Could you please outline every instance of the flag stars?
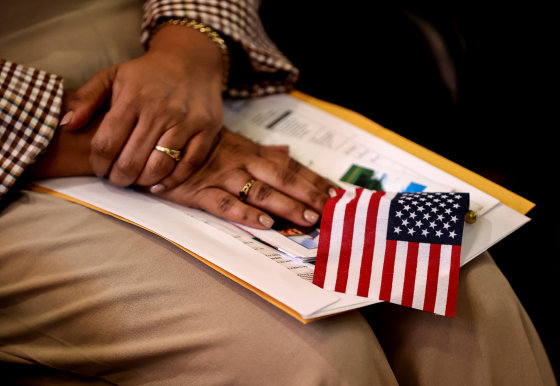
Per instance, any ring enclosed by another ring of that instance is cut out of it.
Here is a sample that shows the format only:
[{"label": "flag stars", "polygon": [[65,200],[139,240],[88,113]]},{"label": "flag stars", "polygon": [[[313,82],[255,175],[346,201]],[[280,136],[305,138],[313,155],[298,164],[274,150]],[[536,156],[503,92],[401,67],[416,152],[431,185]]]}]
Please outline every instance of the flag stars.
[{"label": "flag stars", "polygon": [[402,211],[397,211],[395,215],[397,218],[401,218],[403,215]]},{"label": "flag stars", "polygon": [[409,228],[408,230],[408,234],[412,236],[413,234],[414,236],[415,230],[413,228]]},{"label": "flag stars", "polygon": [[449,238],[450,236],[453,240],[454,239],[456,235],[455,231],[451,231],[449,234]]},{"label": "flag stars", "polygon": [[454,222],[453,223],[457,222],[458,219],[455,215],[451,217],[450,221]]},{"label": "flag stars", "polygon": [[428,220],[430,217],[431,216],[427,213],[426,212],[423,216],[424,221],[425,220]]},{"label": "flag stars", "polygon": [[420,228],[423,224],[422,225],[422,221],[418,220],[417,222],[416,220],[416,224],[415,226]]},{"label": "flag stars", "polygon": [[435,233],[437,237],[441,237],[441,236],[443,233],[439,230],[438,229]]},{"label": "flag stars", "polygon": [[397,227],[394,228],[394,233],[399,234],[401,234],[399,233],[403,230],[399,229],[401,228],[397,226]]},{"label": "flag stars", "polygon": [[409,206],[411,205],[405,205],[403,208],[403,210],[409,211],[411,207]]},{"label": "flag stars", "polygon": [[427,237],[429,233],[427,229],[423,229],[421,233],[422,233],[422,236]]}]

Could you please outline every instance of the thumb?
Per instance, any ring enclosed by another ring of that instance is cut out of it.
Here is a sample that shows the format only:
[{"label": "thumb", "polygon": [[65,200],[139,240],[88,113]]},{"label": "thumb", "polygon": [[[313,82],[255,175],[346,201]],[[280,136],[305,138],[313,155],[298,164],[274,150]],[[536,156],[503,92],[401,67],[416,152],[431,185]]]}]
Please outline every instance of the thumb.
[{"label": "thumb", "polygon": [[117,65],[103,70],[94,75],[90,80],[74,93],[67,105],[66,112],[60,122],[59,126],[65,130],[70,131],[74,131],[83,127],[88,123],[96,111],[106,100],[110,98],[113,83],[117,69]]}]

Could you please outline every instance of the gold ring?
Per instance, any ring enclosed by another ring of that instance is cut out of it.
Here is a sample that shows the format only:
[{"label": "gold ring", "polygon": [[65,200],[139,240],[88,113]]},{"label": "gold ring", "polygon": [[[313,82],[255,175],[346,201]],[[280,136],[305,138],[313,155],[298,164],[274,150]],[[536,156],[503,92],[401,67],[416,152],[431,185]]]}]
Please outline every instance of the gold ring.
[{"label": "gold ring", "polygon": [[252,186],[256,181],[253,179],[249,180],[239,192],[239,198],[241,202],[245,201]]},{"label": "gold ring", "polygon": [[155,146],[155,149],[162,152],[166,154],[172,158],[177,162],[180,161],[181,157],[181,151],[179,150],[171,149],[166,147],[160,146]]}]

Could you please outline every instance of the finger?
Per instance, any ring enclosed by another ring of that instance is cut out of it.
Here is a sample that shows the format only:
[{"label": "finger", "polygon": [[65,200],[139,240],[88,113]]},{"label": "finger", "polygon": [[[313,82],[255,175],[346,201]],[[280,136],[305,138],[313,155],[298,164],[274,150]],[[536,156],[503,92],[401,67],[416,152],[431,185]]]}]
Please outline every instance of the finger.
[{"label": "finger", "polygon": [[173,202],[183,205],[199,208],[224,219],[260,229],[268,229],[273,225],[274,221],[270,216],[261,210],[241,202],[233,195],[225,191],[218,188],[206,188],[193,195],[180,187],[175,189],[163,192],[160,196]]},{"label": "finger", "polygon": [[121,150],[129,135],[136,123],[137,117],[135,110],[119,107],[113,107],[105,116],[92,140],[91,145],[90,162],[94,172],[98,176],[103,176],[107,175],[115,159]]},{"label": "finger", "polygon": [[319,213],[309,207],[301,202],[278,191],[266,183],[252,178],[248,174],[242,173],[232,173],[228,179],[224,183],[226,190],[238,197],[242,197],[241,191],[246,190],[246,196],[243,202],[264,210],[267,212],[283,218],[300,225],[307,226],[314,225],[319,218]]},{"label": "finger", "polygon": [[333,193],[335,188],[329,180],[316,173],[296,160],[289,157],[289,147],[286,145],[269,145],[263,146],[261,145],[258,150],[259,154],[264,158],[277,164],[287,167],[291,170],[299,174],[313,184],[319,190],[325,192],[329,195]]},{"label": "finger", "polygon": [[204,162],[213,144],[212,138],[208,135],[201,133],[195,136],[187,143],[186,152],[175,167],[171,174],[159,183],[167,189],[171,189],[183,182],[196,171],[199,169]]},{"label": "finger", "polygon": [[109,176],[111,182],[119,186],[127,186],[138,180],[143,170],[147,170],[145,179],[152,183],[158,181],[169,173],[172,169],[174,160],[170,162],[162,157],[155,158],[155,162],[147,164],[153,152],[161,152],[154,150],[156,145],[163,139],[164,139],[160,146],[182,149],[186,141],[186,134],[182,132],[182,128],[178,127],[173,127],[169,130],[169,122],[158,117],[155,113],[148,111],[144,111],[141,115],[137,123],[111,168]]},{"label": "finger", "polygon": [[96,111],[102,106],[105,101],[110,99],[113,83],[117,68],[117,65],[113,67],[103,70],[94,75],[88,82],[75,92],[68,105],[68,111],[61,120],[60,125],[64,130],[73,131],[81,128],[87,125]]},{"label": "finger", "polygon": [[262,147],[273,151],[274,152],[278,152],[285,155],[288,154],[289,154],[289,145],[267,145]]},{"label": "finger", "polygon": [[335,188],[331,181],[316,173],[293,158],[289,158],[287,165],[287,168],[300,175],[308,181],[320,191],[328,194],[332,196]]},{"label": "finger", "polygon": [[246,162],[246,171],[255,178],[267,183],[279,191],[291,197],[308,205],[320,213],[329,197],[327,191],[318,188],[312,183],[297,172],[295,172],[286,166],[282,166],[261,158],[255,159],[252,157]]},{"label": "finger", "polygon": [[[160,181],[171,173],[177,167],[177,161],[169,155],[156,149],[152,146],[149,157],[144,168],[135,183],[144,186],[152,185]],[[177,126],[164,132],[157,141],[156,146],[160,146],[174,150],[178,150],[182,152],[188,139],[191,134],[185,127]],[[178,185],[178,184],[172,186],[174,187]],[[184,178],[181,182],[184,182]]]}]

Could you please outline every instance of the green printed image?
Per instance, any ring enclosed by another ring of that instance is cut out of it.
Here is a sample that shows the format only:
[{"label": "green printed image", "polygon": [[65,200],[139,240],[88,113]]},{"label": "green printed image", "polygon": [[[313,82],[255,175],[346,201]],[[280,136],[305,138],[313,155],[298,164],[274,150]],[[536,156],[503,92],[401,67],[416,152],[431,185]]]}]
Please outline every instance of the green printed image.
[{"label": "green printed image", "polygon": [[373,190],[384,191],[383,180],[386,176],[386,174],[380,175],[376,175],[376,172],[374,170],[363,167],[353,164],[347,171],[341,179],[341,181],[347,182],[354,185],[368,189]]}]

